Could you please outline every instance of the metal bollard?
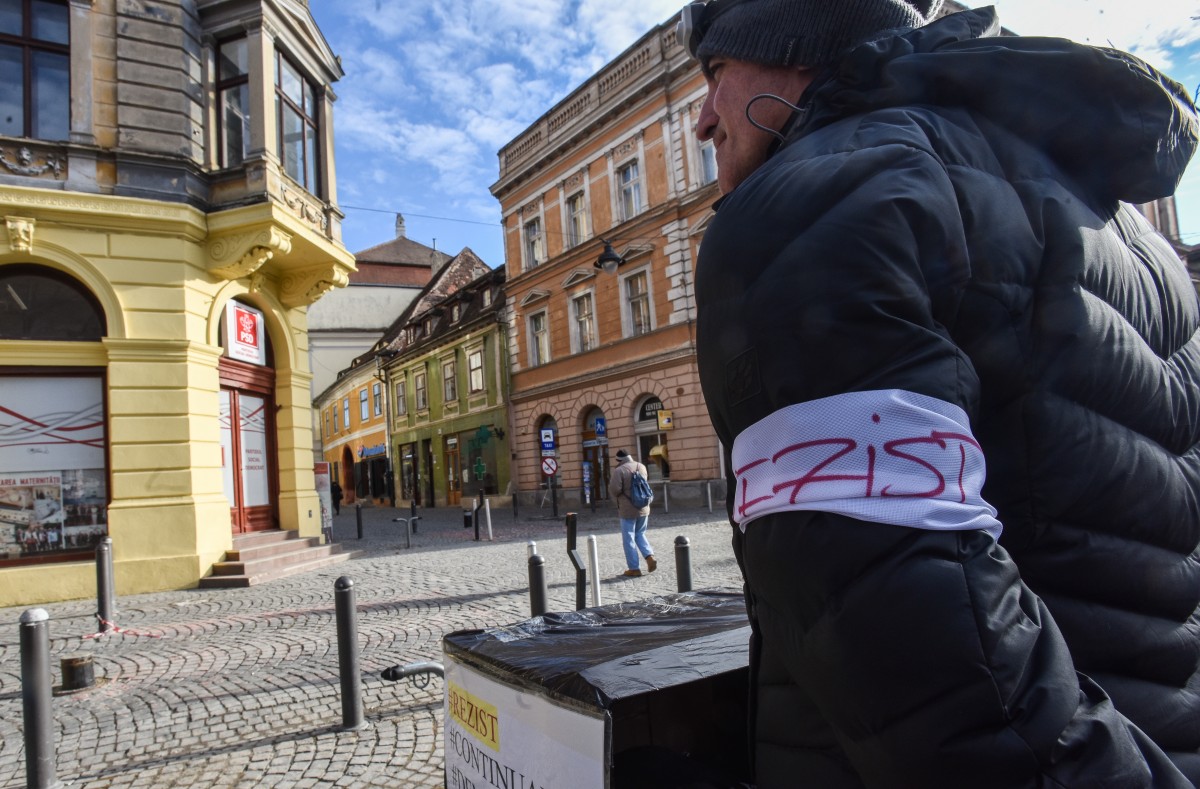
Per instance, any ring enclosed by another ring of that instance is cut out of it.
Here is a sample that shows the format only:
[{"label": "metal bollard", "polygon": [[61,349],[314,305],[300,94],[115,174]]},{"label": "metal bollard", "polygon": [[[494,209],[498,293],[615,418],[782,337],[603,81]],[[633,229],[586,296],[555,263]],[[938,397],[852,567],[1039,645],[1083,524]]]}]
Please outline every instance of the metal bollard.
[{"label": "metal bollard", "polygon": [[363,539],[363,531],[362,510],[361,503],[357,502],[355,503],[356,513],[356,517],[357,539]]},{"label": "metal bollard", "polygon": [[482,507],[482,494],[479,494],[471,513],[474,529],[474,541],[481,541],[480,528],[480,520],[479,513]]},{"label": "metal bollard", "polygon": [[545,575],[545,561],[543,557],[535,553],[528,560],[530,592],[530,604],[531,616],[539,616],[546,613],[548,592]]},{"label": "metal bollard", "polygon": [[712,513],[713,509],[712,490],[711,481],[706,482],[706,492],[707,508],[709,513]]},{"label": "metal bollard", "polygon": [[576,572],[575,586],[576,590],[576,610],[583,610],[586,606],[586,580],[587,574],[586,567],[577,549],[577,513],[567,513],[565,522],[567,533],[567,552]]},{"label": "metal bollard", "polygon": [[470,529],[472,526],[472,514],[471,510],[463,510],[463,529]]},{"label": "metal bollard", "polygon": [[419,520],[419,516],[417,514],[417,505],[415,500],[410,500],[410,523],[411,531],[414,535],[417,531],[417,520]]},{"label": "metal bollard", "polygon": [[489,500],[484,499],[484,512],[486,521],[488,540],[490,541],[494,541]]},{"label": "metal bollard", "polygon": [[115,591],[112,554],[112,539],[106,536],[97,544],[96,553],[97,602],[98,633],[104,633],[114,629],[115,613]]},{"label": "metal bollard", "polygon": [[531,557],[537,554],[537,545],[535,541],[531,540],[527,541],[528,556]]},{"label": "metal bollard", "polygon": [[356,615],[356,598],[352,579],[342,575],[335,583],[335,605],[342,707],[342,730],[359,730],[365,728],[363,710]]},{"label": "metal bollard", "polygon": [[56,777],[53,743],[53,720],[48,627],[49,615],[45,609],[37,608],[25,611],[20,618],[20,648],[27,784],[28,789],[42,789],[61,786]]},{"label": "metal bollard", "polygon": [[677,536],[674,541],[678,592],[692,592],[692,571],[690,555],[690,542],[686,536]]},{"label": "metal bollard", "polygon": [[589,570],[591,578],[591,606],[596,607],[602,606],[599,573],[599,565],[597,541],[595,535],[589,535],[588,540]]}]

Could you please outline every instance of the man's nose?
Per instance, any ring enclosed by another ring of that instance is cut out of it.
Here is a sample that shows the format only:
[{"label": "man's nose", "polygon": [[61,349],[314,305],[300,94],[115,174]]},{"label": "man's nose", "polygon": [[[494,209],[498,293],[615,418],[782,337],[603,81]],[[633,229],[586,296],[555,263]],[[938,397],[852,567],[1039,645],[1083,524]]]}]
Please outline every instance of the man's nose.
[{"label": "man's nose", "polygon": [[719,118],[712,105],[713,94],[711,90],[707,93],[704,103],[701,108],[696,127],[696,135],[699,141],[704,141],[711,139],[714,135]]}]

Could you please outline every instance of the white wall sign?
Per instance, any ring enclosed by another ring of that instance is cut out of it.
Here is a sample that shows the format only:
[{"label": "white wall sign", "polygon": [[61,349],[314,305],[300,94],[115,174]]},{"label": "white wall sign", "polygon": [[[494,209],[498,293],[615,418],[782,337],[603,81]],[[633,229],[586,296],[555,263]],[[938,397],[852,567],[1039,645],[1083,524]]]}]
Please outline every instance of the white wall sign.
[{"label": "white wall sign", "polygon": [[226,306],[225,324],[226,328],[226,350],[229,357],[235,359],[259,365],[266,365],[265,330],[263,312],[231,299]]}]

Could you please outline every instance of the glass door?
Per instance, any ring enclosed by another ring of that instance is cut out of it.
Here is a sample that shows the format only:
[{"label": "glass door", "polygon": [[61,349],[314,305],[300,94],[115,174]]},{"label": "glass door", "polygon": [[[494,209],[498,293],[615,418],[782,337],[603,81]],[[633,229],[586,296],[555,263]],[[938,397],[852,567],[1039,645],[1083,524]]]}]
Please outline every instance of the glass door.
[{"label": "glass door", "polygon": [[270,399],[261,395],[222,387],[220,394],[220,420],[224,492],[231,502],[231,524],[235,534],[277,528],[277,519],[272,501],[273,473],[273,454],[270,449]]}]

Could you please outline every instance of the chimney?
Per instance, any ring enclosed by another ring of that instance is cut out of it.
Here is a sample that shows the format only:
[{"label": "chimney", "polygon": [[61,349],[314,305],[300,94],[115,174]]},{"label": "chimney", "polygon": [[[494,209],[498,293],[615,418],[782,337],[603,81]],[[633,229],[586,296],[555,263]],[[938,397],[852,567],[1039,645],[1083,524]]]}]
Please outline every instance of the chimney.
[{"label": "chimney", "polygon": [[395,223],[395,232],[396,238],[405,238],[406,236],[405,221],[402,214],[397,213]]}]

